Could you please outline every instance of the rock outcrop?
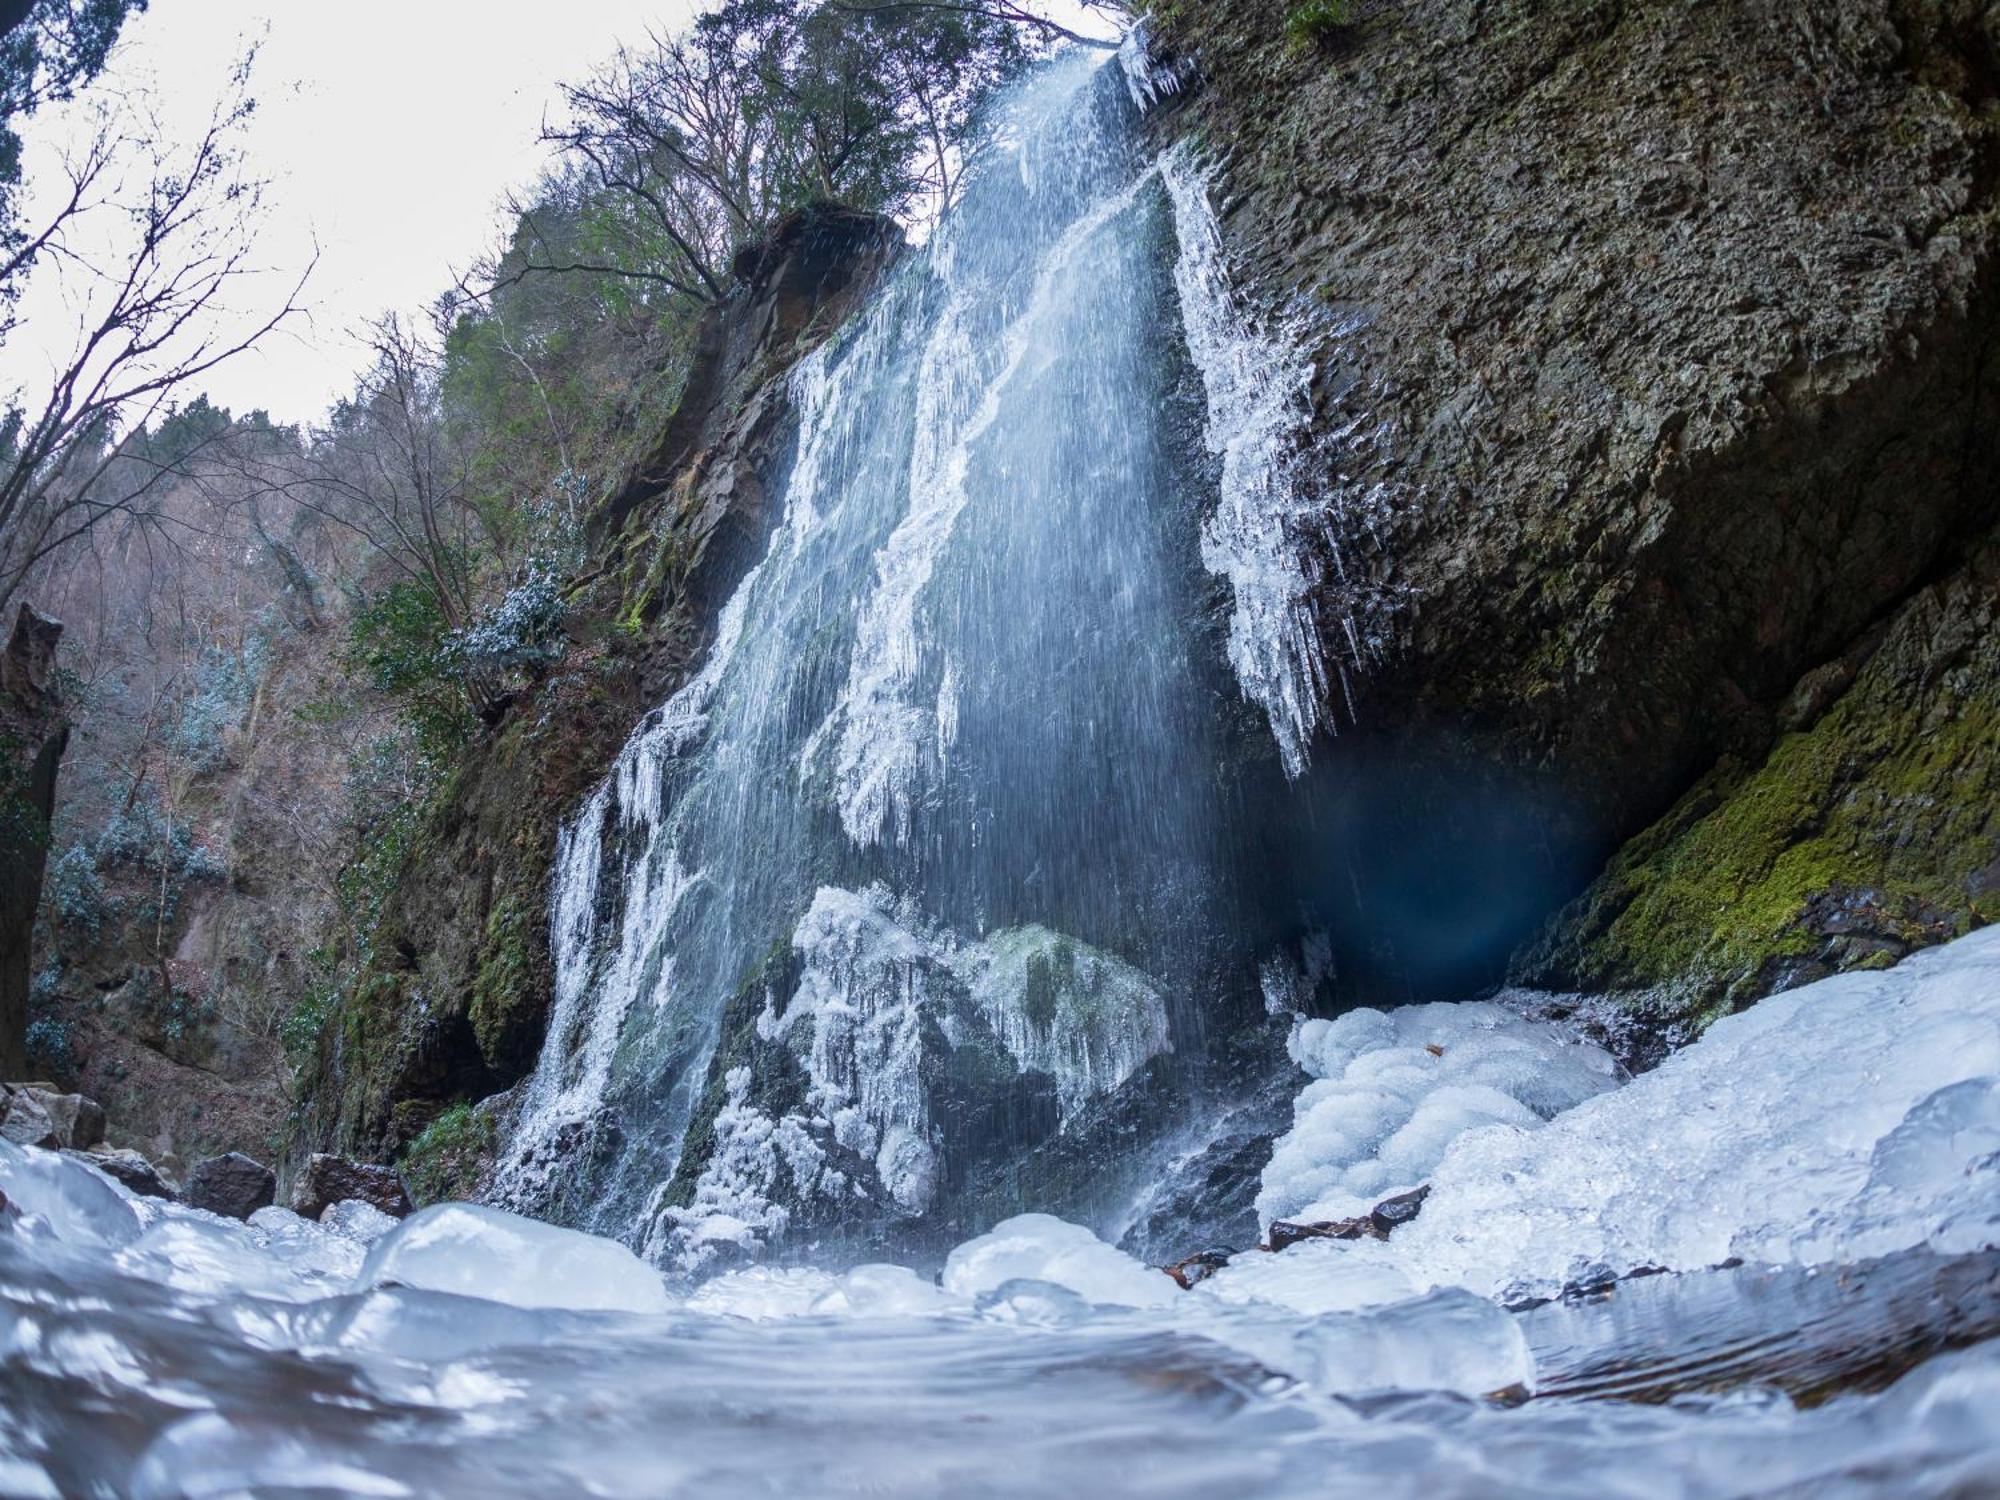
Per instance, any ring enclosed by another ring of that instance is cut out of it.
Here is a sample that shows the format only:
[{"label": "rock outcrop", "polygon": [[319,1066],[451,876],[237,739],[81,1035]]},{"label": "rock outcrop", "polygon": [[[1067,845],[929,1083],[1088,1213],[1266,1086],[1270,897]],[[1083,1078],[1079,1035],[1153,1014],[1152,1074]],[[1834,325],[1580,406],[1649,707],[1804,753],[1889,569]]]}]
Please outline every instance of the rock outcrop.
[{"label": "rock outcrop", "polygon": [[[1314,341],[1313,448],[1301,468],[1323,496],[1325,581],[1315,601],[1329,657],[1345,665],[1353,702],[1324,705],[1341,732],[1317,750],[1313,817],[1295,821],[1293,860],[1336,941],[1345,997],[1453,996],[1499,977],[1508,955],[1618,847],[1701,784],[1519,971],[1551,982],[1652,984],[1704,949],[1703,923],[1720,922],[1715,971],[1733,996],[1945,934],[1971,919],[1997,850],[1968,807],[1991,772],[1987,665],[1963,640],[1993,600],[1990,568],[1967,561],[1998,511],[1995,257],[2000,153],[1994,122],[2000,31],[1991,8],[1945,0],[1559,0],[1358,0],[1352,22],[1303,43],[1282,0],[1165,5],[1159,45],[1197,63],[1206,84],[1178,120],[1217,160],[1227,248],[1249,287]],[[1653,953],[1634,947],[1648,923],[1673,934]],[[1768,805],[1785,778],[1798,791],[1787,814]]]}]

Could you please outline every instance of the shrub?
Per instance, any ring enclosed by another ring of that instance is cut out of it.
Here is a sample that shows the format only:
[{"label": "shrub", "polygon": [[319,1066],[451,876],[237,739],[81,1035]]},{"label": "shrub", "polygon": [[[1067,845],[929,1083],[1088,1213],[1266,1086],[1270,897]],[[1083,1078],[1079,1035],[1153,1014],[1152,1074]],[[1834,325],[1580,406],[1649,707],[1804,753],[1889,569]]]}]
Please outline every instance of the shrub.
[{"label": "shrub", "polygon": [[76,1062],[71,1031],[66,1021],[50,1017],[42,1017],[29,1022],[25,1036],[27,1051],[39,1071],[46,1072],[52,1079],[60,1081],[74,1076]]},{"label": "shrub", "polygon": [[51,865],[47,880],[48,899],[61,927],[91,940],[98,936],[104,922],[111,914],[111,901],[91,851],[80,843],[65,850]]},{"label": "shrub", "polygon": [[1285,32],[1290,41],[1299,47],[1314,47],[1338,38],[1355,25],[1355,0],[1304,0],[1294,6],[1286,17]]},{"label": "shrub", "polygon": [[419,1206],[468,1195],[475,1190],[490,1159],[496,1134],[492,1116],[461,1102],[437,1117],[406,1149],[398,1165],[407,1190]]}]

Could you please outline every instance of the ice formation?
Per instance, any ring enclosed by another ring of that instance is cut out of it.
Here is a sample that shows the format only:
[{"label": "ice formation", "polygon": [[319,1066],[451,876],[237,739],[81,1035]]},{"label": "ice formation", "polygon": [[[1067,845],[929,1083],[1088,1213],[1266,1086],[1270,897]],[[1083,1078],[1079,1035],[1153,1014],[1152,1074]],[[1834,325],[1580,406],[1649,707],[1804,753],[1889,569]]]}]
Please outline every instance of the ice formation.
[{"label": "ice formation", "polygon": [[1237,297],[1224,257],[1206,175],[1188,146],[1166,152],[1158,167],[1172,199],[1180,250],[1175,272],[1189,352],[1199,370],[1208,402],[1207,442],[1221,469],[1219,500],[1202,533],[1202,559],[1209,570],[1228,581],[1235,601],[1229,625],[1229,654],[1242,691],[1265,711],[1288,775],[1303,773],[1331,682],[1311,597],[1315,580],[1308,561],[1318,513],[1294,484],[1291,447],[1303,425],[1311,367],[1290,338],[1260,329]]},{"label": "ice formation", "polygon": [[1884,970],[1841,975],[1774,996],[1713,1025],[1700,1040],[1617,1092],[1584,1102],[1541,1130],[1487,1129],[1463,1136],[1439,1163],[1423,1215],[1407,1229],[1407,1261],[1422,1279],[1482,1291],[1548,1291],[1600,1268],[1619,1273],[1646,1264],[1692,1270],[1728,1259],[1833,1263],[1929,1242],[1957,1251],[2000,1241],[2000,1158],[1994,1155],[1992,1088],[2000,1078],[2000,928],[1988,928]]},{"label": "ice formation", "polygon": [[[1836,976],[1766,1000],[1713,1026],[1700,1040],[1620,1089],[1608,1056],[1546,1023],[1524,1021],[1491,1004],[1439,1005],[1304,1023],[1293,1036],[1293,1054],[1316,1078],[1299,1094],[1295,1127],[1276,1146],[1259,1202],[1266,1217],[1337,1218],[1361,1212],[1378,1197],[1427,1179],[1433,1189],[1420,1217],[1382,1245],[1370,1242],[1313,1248],[1323,1276],[1353,1276],[1337,1302],[1455,1284],[1489,1296],[1547,1296],[1567,1284],[1652,1266],[1691,1271],[1730,1260],[1837,1264],[1923,1244],[1962,1254],[2000,1241],[2000,929],[1989,928],[1881,971]],[[1213,1281],[1214,1294],[1255,1296],[1261,1284],[1286,1301],[1300,1277],[1276,1266],[1234,1266]]]},{"label": "ice formation", "polygon": [[942,1284],[947,1291],[967,1297],[996,1292],[1014,1281],[1046,1282],[1073,1293],[1086,1303],[1141,1308],[1160,1308],[1172,1305],[1180,1294],[1168,1277],[1098,1239],[1090,1230],[1046,1214],[1032,1213],[1010,1218],[983,1235],[957,1247],[944,1266]]},{"label": "ice formation", "polygon": [[1423,1184],[1455,1140],[1482,1125],[1502,1124],[1526,1131],[1618,1083],[1619,1068],[1609,1054],[1550,1023],[1525,1020],[1492,1003],[1418,1005],[1386,1013],[1366,1008],[1297,1024],[1288,1044],[1291,1056],[1315,1080],[1298,1095],[1292,1129],[1276,1143],[1257,1203],[1262,1221],[1343,1219],[1366,1213],[1378,1200]]}]

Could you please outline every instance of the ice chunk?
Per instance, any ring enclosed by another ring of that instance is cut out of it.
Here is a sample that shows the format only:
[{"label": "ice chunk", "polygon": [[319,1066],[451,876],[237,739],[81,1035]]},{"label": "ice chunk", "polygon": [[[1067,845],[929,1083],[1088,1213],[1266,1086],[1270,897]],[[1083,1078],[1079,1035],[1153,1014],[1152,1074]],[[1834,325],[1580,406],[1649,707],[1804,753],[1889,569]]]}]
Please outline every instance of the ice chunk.
[{"label": "ice chunk", "polygon": [[1086,1228],[1047,1214],[1029,1213],[1008,1219],[986,1234],[958,1246],[947,1259],[943,1282],[946,1291],[972,1298],[1015,1280],[1043,1281],[1064,1287],[1091,1303],[1145,1308],[1169,1306],[1180,1292],[1166,1275],[1105,1243]]},{"label": "ice chunk", "polygon": [[1367,1009],[1298,1024],[1289,1042],[1291,1056],[1316,1080],[1298,1095],[1292,1129],[1276,1143],[1257,1203],[1262,1222],[1349,1218],[1365,1213],[1381,1198],[1420,1185],[1459,1136],[1495,1123],[1526,1129],[1617,1084],[1620,1069],[1609,1054],[1548,1022],[1529,1021],[1491,1003],[1417,1005],[1388,1013]]},{"label": "ice chunk", "polygon": [[25,1229],[32,1237],[46,1236],[64,1245],[81,1249],[115,1249],[131,1242],[141,1232],[141,1221],[128,1196],[104,1177],[78,1162],[55,1152],[22,1147],[0,1139],[0,1193],[30,1219]]},{"label": "ice chunk", "polygon": [[489,1299],[520,1307],[657,1313],[671,1305],[658,1276],[624,1246],[610,1240],[541,1223],[483,1205],[455,1202],[436,1205],[412,1215],[371,1249],[356,1279],[356,1290],[396,1284]]},{"label": "ice chunk", "polygon": [[1454,1288],[1371,1311],[1329,1314],[1318,1318],[1295,1336],[1305,1376],[1320,1389],[1341,1394],[1387,1391],[1444,1390],[1474,1397],[1516,1387],[1533,1389],[1533,1359],[1517,1319],[1489,1300]]}]

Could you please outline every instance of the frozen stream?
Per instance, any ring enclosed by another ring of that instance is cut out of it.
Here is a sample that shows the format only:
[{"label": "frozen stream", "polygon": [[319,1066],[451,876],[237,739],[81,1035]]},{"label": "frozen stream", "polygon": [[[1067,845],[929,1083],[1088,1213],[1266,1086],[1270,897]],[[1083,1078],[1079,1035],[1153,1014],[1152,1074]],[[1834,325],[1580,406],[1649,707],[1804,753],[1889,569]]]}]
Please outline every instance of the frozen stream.
[{"label": "frozen stream", "polygon": [[1622,1084],[1588,1045],[1488,1004],[1354,1015],[1300,1028],[1293,1050],[1312,1075],[1264,1184],[1268,1209],[1325,1208],[1427,1179],[1434,1190],[1420,1217],[1383,1242],[1311,1241],[1278,1254],[1248,1251],[1189,1292],[1072,1224],[1026,1215],[956,1249],[934,1278],[895,1266],[754,1268],[671,1290],[621,1244],[467,1205],[431,1208],[400,1226],[348,1204],[317,1225],[268,1209],[246,1226],[130,1197],[79,1162],[5,1146],[0,1162],[0,1494],[36,1495],[1294,1495],[1975,1495],[2000,1482],[2000,1077],[2000,931],[1985,931],[1881,973],[1841,977],[1762,1002],[1636,1081]]}]

